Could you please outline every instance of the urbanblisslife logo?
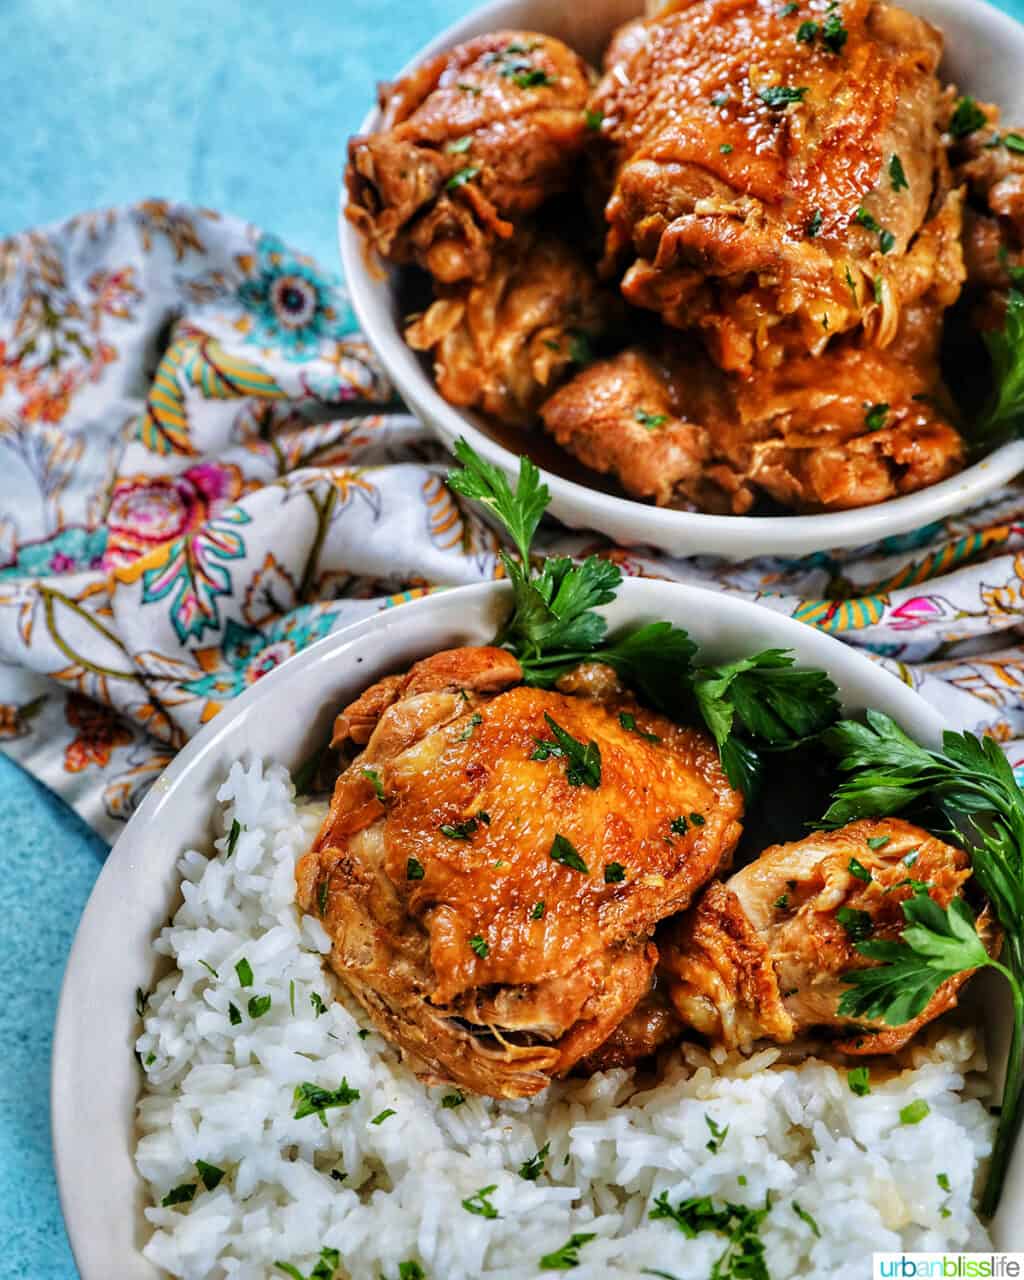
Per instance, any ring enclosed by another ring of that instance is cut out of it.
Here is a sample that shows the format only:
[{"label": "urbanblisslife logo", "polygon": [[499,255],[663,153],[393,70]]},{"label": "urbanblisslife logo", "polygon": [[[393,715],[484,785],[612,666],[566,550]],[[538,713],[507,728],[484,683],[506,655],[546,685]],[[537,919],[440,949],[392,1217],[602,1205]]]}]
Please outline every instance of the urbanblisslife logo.
[{"label": "urbanblisslife logo", "polygon": [[1024,1253],[938,1253],[914,1252],[910,1253],[874,1253],[873,1258],[873,1280],[975,1280],[979,1278],[1024,1280]]}]

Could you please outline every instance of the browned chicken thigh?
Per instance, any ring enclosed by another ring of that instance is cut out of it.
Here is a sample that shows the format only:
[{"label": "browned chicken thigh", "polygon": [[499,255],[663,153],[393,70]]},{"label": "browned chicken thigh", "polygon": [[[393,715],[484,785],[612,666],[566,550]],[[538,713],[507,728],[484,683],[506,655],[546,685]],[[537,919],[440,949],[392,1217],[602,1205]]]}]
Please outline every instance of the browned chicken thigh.
[{"label": "browned chicken thigh", "polygon": [[[330,964],[388,1037],[408,1052],[423,1075],[501,1098],[533,1094],[604,1042],[649,989],[658,954],[651,938],[658,921],[688,905],[698,890],[730,857],[740,833],[742,798],[728,785],[710,737],[641,708],[614,680],[570,680],[571,693],[526,687],[516,659],[501,649],[469,648],[438,654],[374,686],[339,717],[335,737],[366,746],[337,781],[328,818],[297,871],[300,904],[321,918],[333,941]],[[557,745],[564,730],[587,752],[582,765]]]},{"label": "browned chicken thigh", "polygon": [[[967,854],[900,818],[859,820],[839,830],[817,833],[791,844],[773,846],[724,883],[712,882],[691,912],[665,926],[658,937],[662,978],[682,1023],[731,1048],[765,1039],[786,1043],[799,1034],[826,1030],[842,1037],[837,1047],[850,1054],[888,1053],[902,1047],[922,1025],[955,1006],[959,989],[968,975],[960,973],[942,984],[920,1016],[902,1026],[867,1024],[839,1015],[837,1006],[845,989],[841,974],[874,963],[857,952],[855,942],[868,938],[897,940],[906,924],[900,904],[922,885],[942,908],[960,893],[971,872]],[[988,916],[979,918],[983,938],[991,932]]]},{"label": "browned chicken thigh", "polygon": [[964,443],[951,421],[953,408],[940,377],[937,352],[942,313],[936,308],[916,307],[903,311],[900,331],[891,346],[882,349],[858,338],[840,338],[819,356],[794,356],[777,368],[757,369],[748,377],[722,373],[699,351],[681,341],[663,348],[663,359],[634,349],[583,370],[542,405],[542,422],[558,443],[593,469],[614,474],[628,493],[665,505],[694,506],[703,511],[745,513],[762,496],[802,512],[839,510],[881,501],[930,485],[956,472],[963,463]]},{"label": "browned chicken thigh", "polygon": [[528,229],[496,250],[485,278],[439,289],[439,298],[404,331],[407,343],[416,350],[433,352],[436,387],[448,402],[461,407],[476,408],[510,425],[530,425],[542,400],[585,355],[588,340],[601,334],[619,311],[615,298],[599,287],[593,270],[565,241],[546,233]]},{"label": "browned chicken thigh", "polygon": [[861,326],[873,296],[884,297],[891,336],[907,292],[921,293],[917,268],[907,280],[907,255],[921,229],[941,207],[940,88],[936,75],[942,36],[924,21],[880,0],[836,0],[790,9],[772,0],[670,0],[643,24],[632,24],[612,43],[607,69],[591,104],[614,155],[613,184],[607,206],[606,270],[626,269],[621,289],[629,302],[657,311],[669,325],[700,330],[715,361],[726,369],[748,372],[756,364],[776,363],[791,352],[820,352],[833,335]]},{"label": "browned chicken thigh", "polygon": [[584,61],[558,39],[533,32],[500,31],[475,38],[433,59],[381,93],[382,123],[378,133],[351,139],[346,177],[349,198],[345,213],[377,253],[392,263],[418,263],[442,283],[485,278],[496,243],[511,238],[517,224],[552,195],[567,189],[586,136],[585,108],[592,81]]}]

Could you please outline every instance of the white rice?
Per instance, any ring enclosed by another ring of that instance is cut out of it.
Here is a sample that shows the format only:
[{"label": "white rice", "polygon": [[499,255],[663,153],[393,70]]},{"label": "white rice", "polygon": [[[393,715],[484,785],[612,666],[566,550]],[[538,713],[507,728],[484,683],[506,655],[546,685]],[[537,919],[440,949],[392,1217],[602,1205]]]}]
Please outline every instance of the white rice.
[{"label": "white rice", "polygon": [[[760,1231],[770,1276],[864,1277],[873,1250],[987,1250],[991,1245],[971,1206],[979,1165],[990,1149],[994,1123],[977,1097],[961,1096],[967,1076],[985,1066],[970,1030],[948,1030],[899,1074],[856,1097],[841,1070],[815,1059],[784,1067],[773,1049],[746,1060],[691,1050],[656,1088],[637,1094],[626,1070],[555,1085],[534,1100],[501,1103],[470,1096],[455,1109],[441,1104],[453,1090],[422,1086],[379,1035],[358,1035],[369,1022],[337,999],[321,960],[330,943],[322,927],[295,907],[293,868],[320,821],[323,806],[296,804],[287,771],[258,763],[235,765],[218,793],[227,832],[235,819],[243,828],[230,858],[221,837],[215,856],[191,849],[180,858],[184,902],[155,945],[175,966],[151,995],[137,1049],[146,1067],[136,1159],[152,1200],[147,1258],[176,1277],[276,1277],[279,1259],[308,1277],[324,1247],[340,1251],[339,1278],[399,1280],[401,1263],[417,1262],[428,1280],[525,1280],[544,1275],[539,1262],[578,1232],[596,1235],[578,1249],[577,1280],[643,1276],[647,1268],[685,1280],[707,1280],[727,1241],[713,1230],[689,1239],[670,1221],[648,1219],[655,1196],[667,1190],[672,1205],[695,1195],[759,1208],[772,1199]],[[305,1081],[335,1091],[344,1078],[360,1097],[349,1105],[295,1120],[294,1090]],[[497,1218],[472,1214],[460,1203],[488,1185]],[[519,1176],[520,1165],[549,1143],[544,1172],[533,1182]],[[227,1171],[212,1192],[197,1178],[197,1159]],[[931,1110],[917,1125],[900,1123],[900,1109],[920,1098]],[[169,1190],[196,1184],[192,1202],[159,1208]],[[708,1117],[729,1130],[717,1153],[710,1153]],[[247,1006],[253,996],[271,996],[270,1011],[254,1019]],[[242,987],[235,967],[244,957],[253,971],[252,987]],[[312,994],[322,995],[328,1011],[317,1017]],[[229,1023],[230,1003],[242,1013],[239,1026]]]}]

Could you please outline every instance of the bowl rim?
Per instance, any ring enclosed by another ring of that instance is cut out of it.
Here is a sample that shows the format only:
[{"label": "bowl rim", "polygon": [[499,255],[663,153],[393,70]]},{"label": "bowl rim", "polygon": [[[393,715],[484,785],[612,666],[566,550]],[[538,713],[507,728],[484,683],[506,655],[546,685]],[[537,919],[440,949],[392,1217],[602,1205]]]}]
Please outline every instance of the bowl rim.
[{"label": "bowl rim", "polygon": [[[121,876],[145,862],[143,846],[151,825],[169,820],[180,784],[195,770],[202,771],[205,757],[215,756],[255,713],[281,703],[290,682],[316,664],[361,662],[360,644],[368,655],[365,681],[376,679],[369,642],[390,629],[393,646],[422,632],[420,622],[436,611],[437,621],[456,630],[466,617],[476,629],[493,619],[511,589],[507,582],[493,581],[436,592],[392,610],[385,610],[335,632],[297,654],[234,700],[178,753],[152,787],[112,847],[80,918],[65,971],[55,1021],[50,1075],[52,1148],[59,1198],[71,1248],[83,1280],[108,1280],[97,1258],[96,1224],[102,1221],[100,1193],[91,1181],[75,1183],[72,1166],[81,1159],[82,1127],[76,1101],[80,1094],[78,1042],[82,1035],[82,995],[91,988],[90,939],[125,915]],[[902,724],[913,727],[916,738],[937,742],[943,726],[942,716],[914,689],[856,649],[789,616],[740,597],[678,582],[630,577],[623,580],[616,602],[609,609],[613,628],[664,615],[684,616],[687,612],[706,618],[715,631],[732,628],[750,637],[751,646],[759,646],[759,618],[770,613],[774,644],[794,644],[801,652],[800,665],[819,665],[830,673],[840,689],[859,683],[872,704],[881,701]],[[172,896],[181,884],[176,864],[188,838],[175,843],[171,868]],[[108,1015],[111,1037],[127,1016],[116,1003]],[[170,861],[170,852],[149,856],[154,875],[168,876],[167,868],[152,860]],[[138,1275],[156,1275],[140,1252],[137,1261]],[[663,602],[667,594],[676,602],[667,609]],[[142,1184],[132,1164],[137,1189]],[[131,1100],[133,1118],[138,1089]]]},{"label": "bowl rim", "polygon": [[[861,545],[908,532],[963,511],[1024,471],[1024,439],[1008,442],[939,483],[869,506],[834,512],[772,516],[734,516],[677,510],[607,493],[541,468],[541,477],[551,492],[550,513],[571,527],[606,532],[622,545],[652,545],[680,555],[691,545],[693,554],[712,553],[735,559],[755,555],[794,555]],[[379,282],[357,231],[344,215],[348,195],[342,175],[338,208],[338,236],[345,284],[361,331],[379,358],[387,376],[412,411],[450,447],[461,435],[487,461],[514,478],[520,457],[477,426],[471,414],[446,402],[418,360],[401,358],[409,351],[394,320],[378,323],[371,300]],[[516,0],[489,0],[440,32],[407,61],[394,77],[401,78],[427,59],[463,41],[492,19],[499,22]],[[993,37],[1024,49],[1024,24],[985,0],[968,0],[967,8],[980,9]],[[370,109],[359,125],[358,134],[371,133],[380,115],[379,105]],[[930,0],[931,6],[944,7],[943,0]],[[905,6],[914,12],[915,0]]]}]

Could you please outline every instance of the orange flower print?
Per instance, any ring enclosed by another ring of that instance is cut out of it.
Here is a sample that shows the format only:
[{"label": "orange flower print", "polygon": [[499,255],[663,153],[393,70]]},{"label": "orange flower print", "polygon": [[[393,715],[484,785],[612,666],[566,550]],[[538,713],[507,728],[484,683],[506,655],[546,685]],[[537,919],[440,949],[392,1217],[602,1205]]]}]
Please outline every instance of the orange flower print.
[{"label": "orange flower print", "polygon": [[113,489],[107,519],[109,535],[104,561],[104,569],[124,567],[159,545],[194,531],[241,495],[243,484],[241,473],[235,465],[209,462],[197,465],[176,476],[132,476],[120,478]]},{"label": "orange flower print", "polygon": [[130,745],[133,741],[133,735],[121,722],[113,710],[79,694],[68,695],[65,710],[67,724],[79,731],[65,749],[64,770],[69,773],[79,773],[94,764],[102,769],[109,764],[113,750],[118,747]]},{"label": "orange flower print", "polygon": [[62,420],[68,411],[72,394],[74,390],[74,378],[69,374],[63,374],[51,386],[33,378],[26,389],[28,393],[20,408],[21,417],[28,422],[42,422],[54,424]]}]

